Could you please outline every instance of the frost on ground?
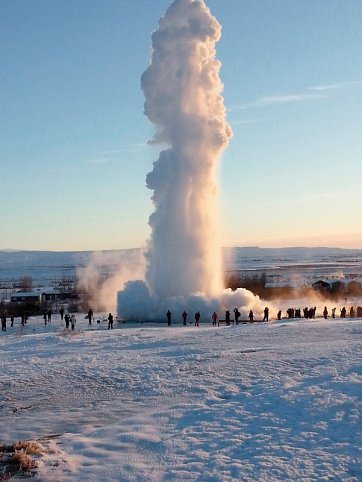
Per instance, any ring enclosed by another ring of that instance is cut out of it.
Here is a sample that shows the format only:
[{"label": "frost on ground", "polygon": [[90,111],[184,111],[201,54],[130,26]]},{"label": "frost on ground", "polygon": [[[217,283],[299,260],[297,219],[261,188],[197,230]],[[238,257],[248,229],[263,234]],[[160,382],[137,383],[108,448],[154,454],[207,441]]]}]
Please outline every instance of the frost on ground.
[{"label": "frost on ground", "polygon": [[34,481],[241,481],[313,480],[362,481],[361,456],[361,398],[362,376],[361,360],[362,320],[329,320],[276,322],[215,328],[204,324],[200,328],[175,326],[170,327],[140,325],[132,327],[120,323],[110,332],[80,319],[75,332],[65,332],[57,319],[47,326],[42,326],[42,320],[33,318],[24,329],[14,328],[0,335],[0,444],[12,444],[19,440],[39,440],[44,450],[38,461]]}]

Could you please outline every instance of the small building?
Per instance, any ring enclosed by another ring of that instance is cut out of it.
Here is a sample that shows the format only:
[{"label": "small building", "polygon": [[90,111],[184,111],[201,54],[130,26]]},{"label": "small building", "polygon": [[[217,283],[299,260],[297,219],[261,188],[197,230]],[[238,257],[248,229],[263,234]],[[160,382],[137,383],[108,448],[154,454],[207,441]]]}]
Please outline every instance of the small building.
[{"label": "small building", "polygon": [[11,302],[26,303],[40,303],[42,304],[48,302],[60,301],[64,301],[70,299],[75,299],[76,295],[73,291],[67,290],[69,291],[54,289],[53,288],[45,289],[43,288],[36,291],[19,291],[11,294]]},{"label": "small building", "polygon": [[76,296],[74,292],[69,290],[57,289],[49,288],[51,289],[43,290],[41,293],[41,299],[42,303],[46,302],[59,301],[64,301],[68,299],[74,299]]},{"label": "small building", "polygon": [[357,296],[362,294],[362,283],[356,280],[351,280],[347,285],[348,293],[351,295],[357,295]]},{"label": "small building", "polygon": [[323,280],[318,280],[318,281],[312,284],[312,288],[316,291],[326,293],[330,291],[331,287],[330,283],[327,282]]},{"label": "small building", "polygon": [[331,288],[331,292],[334,294],[339,295],[343,295],[346,293],[347,287],[347,283],[343,281],[336,281],[332,283]]},{"label": "small building", "polygon": [[40,303],[41,301],[41,292],[37,291],[17,291],[19,292],[12,293],[11,296],[11,302],[20,303]]}]

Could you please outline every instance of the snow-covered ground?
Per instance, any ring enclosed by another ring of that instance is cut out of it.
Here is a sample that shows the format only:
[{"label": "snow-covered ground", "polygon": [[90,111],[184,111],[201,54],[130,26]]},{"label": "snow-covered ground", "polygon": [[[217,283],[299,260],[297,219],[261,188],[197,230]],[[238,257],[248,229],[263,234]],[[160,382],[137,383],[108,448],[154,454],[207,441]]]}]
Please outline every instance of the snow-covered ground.
[{"label": "snow-covered ground", "polygon": [[215,328],[205,324],[199,327],[131,325],[115,322],[115,330],[107,331],[106,322],[89,327],[84,316],[78,315],[76,331],[67,333],[57,317],[45,327],[42,318],[31,318],[26,327],[21,328],[18,323],[0,336],[0,443],[13,443],[17,440],[39,440],[44,447],[44,454],[38,461],[38,469],[33,481],[276,481],[312,481],[362,481],[361,449],[362,319],[296,320]]}]

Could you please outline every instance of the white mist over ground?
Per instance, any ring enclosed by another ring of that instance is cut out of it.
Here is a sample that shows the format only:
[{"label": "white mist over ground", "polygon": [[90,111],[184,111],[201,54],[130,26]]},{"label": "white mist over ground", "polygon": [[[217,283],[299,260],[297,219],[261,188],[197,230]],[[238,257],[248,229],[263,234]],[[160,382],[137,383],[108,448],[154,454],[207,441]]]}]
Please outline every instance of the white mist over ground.
[{"label": "white mist over ground", "polygon": [[214,298],[206,296],[202,294],[191,294],[187,296],[176,296],[163,299],[155,295],[150,295],[146,284],[142,281],[131,281],[125,284],[125,290],[118,292],[118,313],[120,317],[126,320],[143,321],[143,320],[156,321],[165,320],[166,312],[170,310],[174,321],[180,321],[184,309],[188,314],[188,319],[192,321],[196,312],[200,312],[201,316],[201,321],[210,321],[212,313],[216,311],[220,319],[225,318],[225,311],[228,310],[232,312],[236,307],[241,314],[241,319],[246,319],[250,310],[258,317],[262,316],[264,306],[259,297],[247,290],[241,289],[234,291],[230,289],[220,291],[219,296]]},{"label": "white mist over ground", "polygon": [[152,61],[140,80],[145,97],[145,115],[156,125],[156,133],[152,142],[166,144],[169,148],[161,152],[152,170],[147,176],[147,186],[154,191],[152,198],[156,210],[148,220],[153,232],[145,255],[147,260],[146,280],[127,283],[124,290],[118,294],[118,316],[128,319],[156,319],[164,316],[168,308],[180,316],[184,309],[192,312],[201,311],[203,316],[210,317],[213,311],[222,311],[236,307],[245,315],[251,308],[261,314],[262,308],[259,299],[244,290],[234,293],[230,291],[223,292],[223,276],[217,196],[217,168],[222,150],[226,148],[232,132],[225,119],[225,108],[221,94],[223,86],[219,77],[220,63],[215,57],[215,45],[221,34],[221,28],[203,1],[177,0],[172,3],[159,23],[159,29],[152,34]]},{"label": "white mist over ground", "polygon": [[115,329],[107,330],[107,322],[90,326],[82,313],[77,315],[76,331],[67,331],[57,314],[46,327],[41,317],[32,317],[24,328],[16,318],[14,327],[0,333],[0,443],[11,444],[19,440],[38,440],[43,447],[35,477],[26,479],[35,482],[61,481],[65,482],[206,481],[220,482],[261,481],[339,481],[358,482],[362,480],[361,451],[362,319],[288,320],[215,328],[209,323],[197,328],[191,326],[153,327],[115,323]]},{"label": "white mist over ground", "polygon": [[145,267],[145,260],[142,250],[136,249],[130,249],[121,253],[117,251],[101,251],[92,253],[89,263],[84,267],[77,268],[77,286],[79,293],[87,293],[87,299],[82,301],[87,301],[88,307],[92,307],[94,311],[115,311],[116,307],[117,292],[127,281],[134,280],[144,277]]}]

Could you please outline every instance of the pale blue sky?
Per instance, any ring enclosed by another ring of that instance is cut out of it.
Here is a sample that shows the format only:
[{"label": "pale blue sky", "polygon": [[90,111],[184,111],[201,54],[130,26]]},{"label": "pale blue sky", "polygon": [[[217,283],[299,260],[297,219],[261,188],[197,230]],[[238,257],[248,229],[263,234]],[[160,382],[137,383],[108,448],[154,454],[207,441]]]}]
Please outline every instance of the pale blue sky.
[{"label": "pale blue sky", "polygon": [[[74,250],[125,248],[143,246],[149,235],[148,218],[152,211],[151,192],[145,186],[145,176],[158,156],[159,148],[146,146],[155,128],[143,115],[143,97],[140,87],[140,77],[150,61],[150,36],[170,2],[163,0],[0,0],[0,168],[1,190],[0,217],[0,248]],[[305,245],[362,247],[362,4],[361,0],[207,0],[207,4],[223,27],[222,39],[217,46],[217,56],[222,62],[221,76],[225,86],[224,97],[234,136],[220,164],[220,204],[222,216],[224,245],[295,246]]]}]

